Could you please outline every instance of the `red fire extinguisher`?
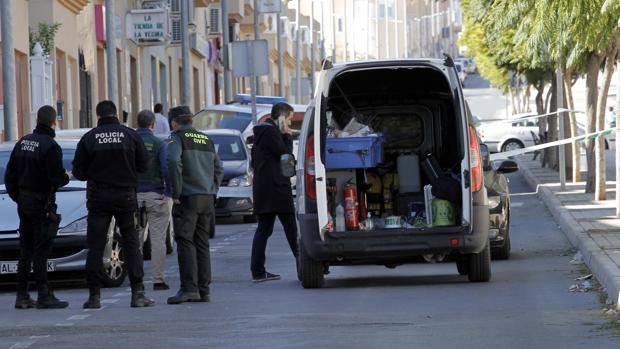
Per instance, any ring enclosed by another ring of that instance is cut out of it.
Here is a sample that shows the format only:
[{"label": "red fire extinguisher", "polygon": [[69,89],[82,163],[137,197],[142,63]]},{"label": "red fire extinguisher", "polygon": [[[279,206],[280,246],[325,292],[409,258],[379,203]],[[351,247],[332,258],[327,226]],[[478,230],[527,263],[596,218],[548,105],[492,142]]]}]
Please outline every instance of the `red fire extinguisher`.
[{"label": "red fire extinguisher", "polygon": [[345,223],[347,230],[353,230],[357,229],[359,224],[358,215],[357,198],[357,194],[356,187],[352,184],[345,184],[343,191],[345,206]]}]

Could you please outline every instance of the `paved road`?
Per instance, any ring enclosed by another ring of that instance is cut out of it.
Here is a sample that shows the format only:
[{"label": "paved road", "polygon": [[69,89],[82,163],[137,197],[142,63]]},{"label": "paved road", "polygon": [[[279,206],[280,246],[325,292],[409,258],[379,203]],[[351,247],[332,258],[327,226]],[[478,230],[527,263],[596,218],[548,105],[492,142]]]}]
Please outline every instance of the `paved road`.
[{"label": "paved road", "polygon": [[[303,290],[296,280],[293,261],[280,226],[270,241],[268,260],[268,270],[282,274],[283,280],[260,284],[250,283],[248,267],[253,225],[218,225],[218,235],[212,242],[214,269],[213,299],[211,304],[166,305],[165,300],[172,292],[147,292],[158,302],[155,307],[147,309],[129,309],[129,293],[126,287],[103,290],[104,309],[84,312],[80,307],[87,290],[73,287],[59,290],[57,294],[71,302],[70,308],[63,310],[13,310],[13,292],[0,292],[0,348],[83,348],[145,347],[154,348],[205,347],[212,348],[430,348],[447,347],[470,348],[498,347],[505,348],[619,348],[620,331],[612,329],[602,314],[597,293],[574,294],[567,291],[574,278],[581,275],[579,268],[568,263],[572,253],[567,242],[546,210],[518,173],[510,176],[513,195],[512,230],[514,255],[510,261],[493,261],[493,277],[490,283],[470,284],[465,277],[458,276],[453,263],[407,265],[391,270],[381,266],[333,267],[323,290]],[[175,257],[168,258],[168,277],[173,287],[178,287]]]}]

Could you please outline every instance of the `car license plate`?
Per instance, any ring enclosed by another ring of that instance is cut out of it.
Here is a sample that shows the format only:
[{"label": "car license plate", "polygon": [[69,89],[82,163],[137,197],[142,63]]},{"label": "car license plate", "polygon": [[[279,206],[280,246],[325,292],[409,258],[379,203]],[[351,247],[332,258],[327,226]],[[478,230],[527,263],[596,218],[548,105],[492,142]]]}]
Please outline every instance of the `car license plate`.
[{"label": "car license plate", "polygon": [[228,197],[251,198],[253,194],[252,191],[252,187],[220,187],[217,196],[220,197]]},{"label": "car license plate", "polygon": [[[0,265],[0,274],[16,274],[17,272],[18,266],[18,262],[1,262]],[[51,272],[55,271],[55,265],[53,261],[48,260],[47,265],[47,272]]]}]

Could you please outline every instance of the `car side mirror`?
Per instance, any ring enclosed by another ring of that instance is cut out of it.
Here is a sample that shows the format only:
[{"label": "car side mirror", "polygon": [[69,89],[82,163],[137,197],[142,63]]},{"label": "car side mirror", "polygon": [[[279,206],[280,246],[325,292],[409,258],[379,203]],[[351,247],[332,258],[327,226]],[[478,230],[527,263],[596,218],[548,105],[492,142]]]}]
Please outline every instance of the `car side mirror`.
[{"label": "car side mirror", "polygon": [[295,170],[296,161],[294,155],[290,154],[283,154],[280,158],[280,166],[282,175],[289,178],[290,178],[296,175]]},{"label": "car side mirror", "polygon": [[483,144],[478,145],[480,146],[480,153],[482,160],[483,170],[486,171],[490,170],[492,168],[491,165],[490,154],[489,149],[487,145],[483,143]]},{"label": "car side mirror", "polygon": [[497,170],[498,173],[503,173],[503,174],[515,172],[519,170],[518,164],[515,161],[511,160],[504,160],[500,165],[498,169]]}]

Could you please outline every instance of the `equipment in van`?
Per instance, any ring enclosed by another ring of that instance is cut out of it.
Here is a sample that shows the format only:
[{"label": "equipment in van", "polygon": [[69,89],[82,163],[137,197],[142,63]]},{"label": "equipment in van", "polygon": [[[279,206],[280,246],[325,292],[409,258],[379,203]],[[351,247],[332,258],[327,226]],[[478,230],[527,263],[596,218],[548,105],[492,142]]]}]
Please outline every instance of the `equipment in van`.
[{"label": "equipment in van", "polygon": [[345,223],[347,230],[354,230],[358,228],[359,224],[358,214],[357,191],[355,185],[348,183],[344,186],[343,194],[345,205]]},{"label": "equipment in van", "polygon": [[432,200],[433,222],[433,226],[450,226],[455,225],[454,205],[449,201],[436,198]]},{"label": "equipment in van", "polygon": [[420,166],[418,155],[411,153],[406,153],[398,156],[397,161],[397,170],[399,177],[399,194],[412,193],[416,193],[421,191]]},{"label": "equipment in van", "polygon": [[431,185],[435,185],[436,180],[444,176],[444,172],[435,157],[431,154],[427,154],[422,161],[421,164],[422,169],[424,172]]},{"label": "equipment in van", "polygon": [[326,137],[326,158],[325,165],[326,169],[343,169],[370,168],[374,167],[383,162],[383,150],[384,138],[382,133],[375,133],[360,137]]},{"label": "equipment in van", "polygon": [[432,194],[432,185],[429,184],[424,186],[424,199],[426,215],[426,222],[427,226],[431,226],[432,224],[433,211],[432,210],[432,201],[433,197]]},{"label": "equipment in van", "polygon": [[399,216],[389,216],[385,218],[385,228],[391,229],[398,228],[402,228],[403,224],[403,219]]},{"label": "equipment in van", "polygon": [[335,210],[336,212],[336,219],[335,230],[338,232],[344,232],[345,230],[345,211],[342,205],[340,204],[339,203]]}]

